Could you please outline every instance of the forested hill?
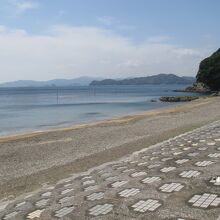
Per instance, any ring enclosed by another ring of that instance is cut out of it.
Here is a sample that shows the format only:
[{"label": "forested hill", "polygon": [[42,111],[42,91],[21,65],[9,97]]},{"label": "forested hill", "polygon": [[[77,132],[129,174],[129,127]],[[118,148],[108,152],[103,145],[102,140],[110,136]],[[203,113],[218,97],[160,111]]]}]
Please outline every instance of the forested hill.
[{"label": "forested hill", "polygon": [[190,84],[194,83],[195,79],[194,77],[180,77],[176,75],[172,74],[160,74],[156,75],[144,77],[130,78],[120,80],[110,79],[106,79],[99,81],[96,80],[91,82],[90,84],[91,86],[98,85],[139,85],[156,84],[154,85],[163,84]]}]

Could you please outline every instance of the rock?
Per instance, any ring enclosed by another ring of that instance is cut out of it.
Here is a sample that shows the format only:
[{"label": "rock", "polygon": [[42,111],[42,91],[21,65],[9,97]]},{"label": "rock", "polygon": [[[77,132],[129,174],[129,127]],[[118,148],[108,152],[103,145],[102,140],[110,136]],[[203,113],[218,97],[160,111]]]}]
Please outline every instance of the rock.
[{"label": "rock", "polygon": [[191,86],[187,87],[184,91],[186,92],[190,92],[205,93],[210,93],[211,91],[209,87],[208,87],[203,83],[195,83]]},{"label": "rock", "polygon": [[164,96],[160,98],[160,101],[165,102],[186,102],[195,100],[199,98],[200,97],[194,96]]},{"label": "rock", "polygon": [[157,102],[157,100],[153,99],[149,100],[152,102]]},{"label": "rock", "polygon": [[220,49],[219,49],[209,57],[205,59],[200,63],[199,70],[196,77],[196,82],[204,84],[207,87],[211,89],[209,90],[216,91],[220,91]]},{"label": "rock", "polygon": [[212,97],[220,96],[220,92],[215,92],[210,95]]}]

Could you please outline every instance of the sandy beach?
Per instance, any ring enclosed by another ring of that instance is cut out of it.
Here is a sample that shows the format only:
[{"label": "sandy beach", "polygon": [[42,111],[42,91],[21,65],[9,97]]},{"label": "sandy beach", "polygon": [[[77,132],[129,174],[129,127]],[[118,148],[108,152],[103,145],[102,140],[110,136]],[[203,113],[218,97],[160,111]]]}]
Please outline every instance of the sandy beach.
[{"label": "sandy beach", "polygon": [[137,115],[131,115],[95,123],[79,125],[71,127],[40,132],[4,137],[0,138],[0,198],[17,196],[22,193],[34,190],[47,183],[53,183],[62,178],[68,177],[69,174],[83,171],[106,162],[111,161],[151,145],[162,141],[211,122],[220,119],[220,97],[214,97],[212,98],[202,98],[189,103],[181,104],[171,108],[166,108],[144,112]]}]

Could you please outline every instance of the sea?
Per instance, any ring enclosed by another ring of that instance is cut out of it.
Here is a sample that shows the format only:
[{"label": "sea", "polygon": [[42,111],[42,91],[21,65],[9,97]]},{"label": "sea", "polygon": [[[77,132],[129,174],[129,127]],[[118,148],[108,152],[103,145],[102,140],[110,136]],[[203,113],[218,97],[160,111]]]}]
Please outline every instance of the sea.
[{"label": "sea", "polygon": [[[161,108],[168,106],[174,105],[177,103],[164,103],[159,101],[160,96],[167,96],[186,95],[184,92],[174,92],[174,90],[184,89],[187,85],[139,85],[137,86],[88,86],[66,87],[24,88],[0,88],[0,136],[16,134],[35,131],[40,131],[58,127],[64,127],[72,125],[94,122],[106,119],[139,113],[149,110]],[[195,95],[196,94],[191,94],[187,93],[187,95]],[[152,102],[153,100],[157,102]]]}]

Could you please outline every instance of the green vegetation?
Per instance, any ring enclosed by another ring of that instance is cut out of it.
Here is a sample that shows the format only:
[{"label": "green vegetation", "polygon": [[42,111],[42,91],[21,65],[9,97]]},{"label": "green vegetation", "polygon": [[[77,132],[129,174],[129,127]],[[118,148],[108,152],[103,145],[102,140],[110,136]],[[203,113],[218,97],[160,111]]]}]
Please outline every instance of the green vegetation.
[{"label": "green vegetation", "polygon": [[195,80],[195,78],[191,77],[180,77],[173,74],[159,74],[157,75],[156,75],[144,77],[131,78],[119,80],[111,79],[107,79],[99,81],[92,81],[91,86],[100,85],[104,86],[107,85],[144,85],[151,84],[155,85],[164,84],[192,84]]},{"label": "green vegetation", "polygon": [[210,88],[210,90],[215,91],[219,91],[220,89],[220,49],[219,49],[209,57],[205,59],[200,63],[199,70],[196,77],[197,83],[202,83],[206,86]]}]

